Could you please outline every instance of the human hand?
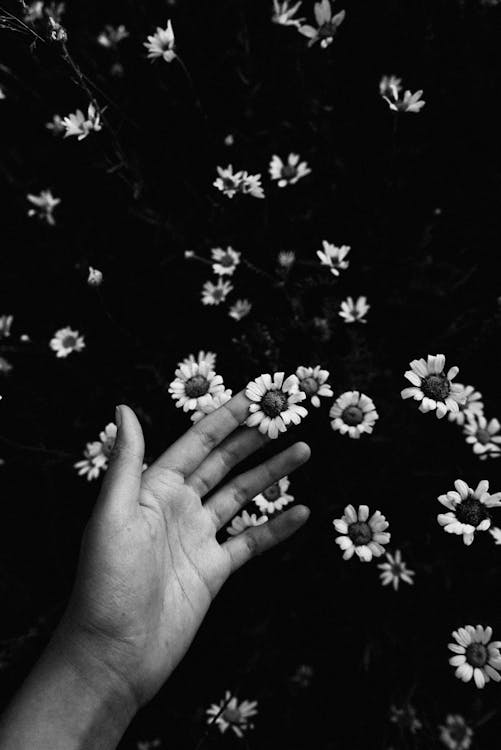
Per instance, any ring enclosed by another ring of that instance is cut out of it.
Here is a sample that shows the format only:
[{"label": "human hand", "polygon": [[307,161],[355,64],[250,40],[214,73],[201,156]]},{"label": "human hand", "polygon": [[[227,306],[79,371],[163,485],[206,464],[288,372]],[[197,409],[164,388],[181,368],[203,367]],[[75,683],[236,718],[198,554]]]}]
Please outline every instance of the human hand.
[{"label": "human hand", "polygon": [[248,414],[249,401],[243,392],[196,424],[142,473],[144,445],[141,427],[132,410],[124,405],[117,408],[118,432],[113,456],[96,506],[83,539],[77,578],[70,603],[55,638],[80,671],[99,663],[124,694],[124,700],[137,708],[152,698],[185,654],[214,597],[230,574],[254,556],[287,538],[307,520],[310,511],[299,504],[266,524],[251,528],[220,544],[215,535],[253,497],[309,459],[309,446],[301,442],[218,487],[229,471],[269,440],[255,429],[240,426]]}]

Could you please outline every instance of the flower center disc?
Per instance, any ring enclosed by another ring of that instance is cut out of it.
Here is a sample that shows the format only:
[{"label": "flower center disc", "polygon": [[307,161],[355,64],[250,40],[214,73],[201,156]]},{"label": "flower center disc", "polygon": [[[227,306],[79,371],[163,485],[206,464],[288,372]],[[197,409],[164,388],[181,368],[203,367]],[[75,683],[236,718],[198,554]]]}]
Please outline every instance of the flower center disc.
[{"label": "flower center disc", "polygon": [[342,416],[343,421],[350,426],[355,426],[359,424],[363,421],[363,411],[359,407],[355,406],[349,406],[343,411]]},{"label": "flower center disc", "polygon": [[230,254],[226,253],[219,261],[216,261],[221,264],[224,267],[230,267],[234,265],[234,261]]},{"label": "flower center disc", "polygon": [[477,440],[483,445],[485,445],[489,443],[491,437],[487,429],[478,428],[476,435]]},{"label": "flower center disc", "polygon": [[425,377],[421,386],[426,397],[436,400],[445,400],[450,393],[450,383],[444,375],[439,375],[433,374]]},{"label": "flower center disc", "polygon": [[282,177],[285,179],[292,179],[296,174],[296,167],[295,167],[291,165],[285,165],[282,169]]},{"label": "flower center disc", "polygon": [[237,724],[241,722],[241,712],[237,709],[227,708],[223,713],[222,717],[229,723],[233,724]]},{"label": "flower center disc", "polygon": [[349,526],[348,533],[349,536],[355,545],[363,545],[368,543],[372,538],[372,531],[368,523],[364,522],[355,522]]},{"label": "flower center disc", "polygon": [[206,394],[209,390],[209,384],[208,379],[201,375],[196,375],[187,380],[185,385],[185,389],[186,395],[192,398],[197,398],[202,396]]},{"label": "flower center disc", "polygon": [[286,395],[282,391],[274,390],[272,391],[268,391],[261,400],[261,407],[264,413],[270,418],[278,416],[285,408],[287,401]]},{"label": "flower center disc", "polygon": [[473,497],[468,497],[467,499],[462,501],[456,508],[456,516],[461,523],[469,524],[476,527],[484,520],[490,518],[489,514],[485,506],[480,501]]},{"label": "flower center disc", "polygon": [[270,502],[277,501],[281,494],[279,484],[280,483],[276,482],[262,492],[263,496]]},{"label": "flower center disc", "polygon": [[482,644],[478,643],[471,643],[466,649],[466,657],[470,664],[475,667],[481,667],[485,665],[487,661],[487,651],[486,647]]},{"label": "flower center disc", "polygon": [[312,377],[307,377],[300,382],[300,390],[307,394],[308,396],[316,393],[319,389],[319,385],[316,379]]},{"label": "flower center disc", "polygon": [[76,344],[76,340],[74,336],[69,335],[69,336],[64,337],[61,343],[62,343],[63,347],[68,348],[73,348]]}]

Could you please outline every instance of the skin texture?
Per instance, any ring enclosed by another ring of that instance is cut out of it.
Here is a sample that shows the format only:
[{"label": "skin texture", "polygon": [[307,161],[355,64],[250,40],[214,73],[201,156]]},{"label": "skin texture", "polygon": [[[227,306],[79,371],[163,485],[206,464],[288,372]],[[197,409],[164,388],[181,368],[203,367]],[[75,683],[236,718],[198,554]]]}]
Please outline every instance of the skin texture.
[{"label": "skin texture", "polygon": [[[243,392],[196,424],[142,473],[144,445],[141,427],[132,410],[125,406],[117,407],[118,432],[114,453],[94,512],[84,534],[77,577],[69,605],[50,645],[11,708],[0,730],[0,746],[9,750],[29,748],[113,748],[136,711],[154,696],[187,651],[211,603],[228,576],[253,557],[287,538],[308,519],[309,510],[297,505],[266,524],[219,543],[215,536],[250,499],[309,459],[309,447],[301,442],[224,484],[225,475],[241,461],[269,441],[256,430],[240,426],[247,415],[249,402]],[[52,689],[65,696],[59,712],[47,714]]]}]

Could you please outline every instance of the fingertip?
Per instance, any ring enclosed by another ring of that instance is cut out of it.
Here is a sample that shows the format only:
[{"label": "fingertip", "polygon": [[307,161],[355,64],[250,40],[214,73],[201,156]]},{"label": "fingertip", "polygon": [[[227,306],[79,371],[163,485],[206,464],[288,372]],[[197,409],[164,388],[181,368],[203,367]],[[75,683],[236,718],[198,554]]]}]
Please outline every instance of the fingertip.
[{"label": "fingertip", "polygon": [[296,453],[299,460],[303,463],[307,462],[311,456],[311,448],[306,442],[300,441],[301,442],[295,443],[294,448]]},{"label": "fingertip", "polygon": [[311,511],[307,506],[303,505],[297,505],[292,508],[291,511],[293,514],[293,519],[296,523],[301,524],[305,523],[311,515]]}]

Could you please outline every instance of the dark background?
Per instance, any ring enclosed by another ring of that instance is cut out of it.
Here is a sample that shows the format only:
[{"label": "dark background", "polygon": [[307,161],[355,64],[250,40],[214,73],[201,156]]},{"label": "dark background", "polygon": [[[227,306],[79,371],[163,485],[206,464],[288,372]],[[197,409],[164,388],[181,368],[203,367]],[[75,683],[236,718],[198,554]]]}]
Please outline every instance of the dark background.
[{"label": "dark background", "polygon": [[[330,371],[335,395],[356,387],[374,398],[380,417],[373,434],[355,442],[330,430],[327,402],[281,441],[308,440],[314,455],[292,480],[291,492],[313,510],[310,522],[293,540],[239,572],[219,595],[188,656],[153,702],[137,717],[120,747],[134,748],[138,739],[162,737],[166,747],[194,749],[204,732],[204,709],[230,689],[259,702],[260,713],[245,742],[212,729],[203,746],[337,750],[438,747],[437,726],[448,713],[462,713],[476,729],[475,749],[498,746],[500,687],[490,682],[482,692],[457,680],[448,664],[450,632],[463,624],[490,624],[501,639],[499,551],[488,534],[479,534],[471,548],[440,530],[436,497],[461,477],[471,485],[488,477],[493,491],[501,490],[500,464],[477,461],[456,425],[423,414],[399,397],[408,360],[441,351],[460,368],[459,381],[475,385],[483,394],[488,418],[500,414],[499,376],[501,195],[499,93],[501,89],[501,9],[472,0],[337,1],[348,17],[330,48],[310,47],[295,30],[271,24],[271,1],[102,2],[73,0],[63,17],[73,57],[93,84],[110,126],[84,140],[54,138],[44,126],[53,116],[87,108],[88,98],[61,57],[59,44],[35,44],[29,34],[3,29],[0,38],[0,81],[8,98],[0,103],[2,208],[0,274],[0,313],[14,314],[13,334],[0,348],[15,369],[0,382],[1,520],[0,524],[1,698],[7,700],[41,650],[62,611],[71,584],[82,530],[96,500],[99,482],[88,483],[72,468],[84,448],[113,417],[114,404],[126,402],[136,410],[145,430],[149,462],[190,423],[166,392],[177,361],[200,348],[218,352],[217,370],[235,391],[260,373],[319,363]],[[331,522],[349,502],[377,507],[389,518],[392,543],[416,573],[415,584],[396,593],[380,585],[376,563],[343,562]],[[230,301],[247,296],[254,309],[240,324],[227,317],[228,305],[208,309],[200,304],[201,285],[213,275],[209,267],[183,256],[187,249],[209,258],[211,247],[230,244],[243,254]],[[227,198],[212,187],[217,165],[262,173],[267,199]],[[378,92],[382,74],[401,75],[406,89],[425,89],[423,112],[394,117]],[[148,62],[141,42],[170,16],[189,78],[178,63]],[[313,174],[282,191],[266,176],[270,157],[294,151],[307,159]],[[323,239],[352,246],[350,268],[337,280],[313,262]],[[26,194],[49,187],[60,199],[54,228],[27,218]],[[47,345],[55,330],[69,324],[86,335],[86,350],[58,361]],[[371,306],[367,326],[348,326],[337,316],[340,300],[365,293]],[[389,722],[390,705],[414,705],[424,729],[414,736]],[[126,25],[130,33],[116,55],[94,41],[106,23]],[[276,267],[280,250],[295,250],[298,261],[287,278]],[[290,680],[301,663],[313,667],[311,686],[300,689]],[[86,285],[88,264],[103,270],[105,281],[99,291]],[[311,19],[313,4],[305,0],[301,14]],[[327,334],[314,325],[315,316],[326,319]],[[117,60],[124,67],[121,77],[109,72]],[[18,2],[2,6],[19,13]]]}]

